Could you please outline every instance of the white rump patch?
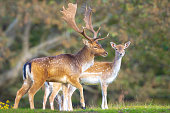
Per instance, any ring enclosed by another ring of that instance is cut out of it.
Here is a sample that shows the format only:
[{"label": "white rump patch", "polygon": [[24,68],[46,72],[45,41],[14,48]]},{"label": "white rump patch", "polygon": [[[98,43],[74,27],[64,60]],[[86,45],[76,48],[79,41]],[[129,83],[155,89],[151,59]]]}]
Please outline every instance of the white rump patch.
[{"label": "white rump patch", "polygon": [[29,65],[27,65],[26,68],[26,76],[28,77],[33,81],[34,81],[33,77],[33,73],[30,73]]}]

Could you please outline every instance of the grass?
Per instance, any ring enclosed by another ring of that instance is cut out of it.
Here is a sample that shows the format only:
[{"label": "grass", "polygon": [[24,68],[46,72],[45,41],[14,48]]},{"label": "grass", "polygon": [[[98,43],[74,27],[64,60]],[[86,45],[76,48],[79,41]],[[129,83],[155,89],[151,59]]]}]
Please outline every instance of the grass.
[{"label": "grass", "polygon": [[[105,113],[170,113],[170,106],[168,105],[164,106],[160,105],[149,105],[137,106],[134,105],[130,106],[113,106],[107,110],[103,110],[100,108],[87,108],[86,110],[78,109],[74,109],[73,113],[78,112],[91,112],[96,113],[94,112]],[[36,109],[34,110],[21,108],[19,109],[14,109],[0,110],[1,113],[49,113],[50,112],[55,113],[60,111],[55,110],[53,111],[49,109],[44,110],[42,109]]]}]

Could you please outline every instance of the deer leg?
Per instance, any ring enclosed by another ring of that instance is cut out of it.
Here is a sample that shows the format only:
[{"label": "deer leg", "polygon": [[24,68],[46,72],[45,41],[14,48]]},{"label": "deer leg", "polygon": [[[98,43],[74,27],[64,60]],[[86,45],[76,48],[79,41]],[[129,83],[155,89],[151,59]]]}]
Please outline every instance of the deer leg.
[{"label": "deer leg", "polygon": [[56,102],[58,103],[59,111],[62,111],[63,109],[63,99],[61,95],[59,93],[55,98]]},{"label": "deer leg", "polygon": [[45,86],[45,89],[43,102],[43,108],[45,111],[46,103],[47,99],[50,93],[50,91],[49,86]]},{"label": "deer leg", "polygon": [[54,100],[59,91],[60,91],[61,87],[61,83],[59,83],[54,87],[53,88],[53,89],[49,99],[50,103],[51,110],[54,110]]},{"label": "deer leg", "polygon": [[69,94],[68,95],[68,111],[73,111],[72,102],[71,97],[73,96]]},{"label": "deer leg", "polygon": [[63,109],[64,111],[68,111],[68,84],[62,84],[63,94]]},{"label": "deer leg", "polygon": [[104,90],[105,96],[105,109],[108,109],[107,100],[107,89],[108,85],[105,86],[105,92]]},{"label": "deer leg", "polygon": [[67,81],[72,85],[74,86],[79,90],[80,94],[80,102],[83,110],[84,108],[85,110],[85,104],[83,92],[83,88],[81,84],[79,83],[79,79],[75,78],[71,77],[73,78],[71,78]]},{"label": "deer leg", "polygon": [[104,90],[102,85],[101,84],[102,94],[102,103],[101,108],[104,109]]},{"label": "deer leg", "polygon": [[107,100],[107,89],[108,85],[104,84],[103,83],[103,87],[104,99],[104,109],[108,109]]},{"label": "deer leg", "polygon": [[17,94],[15,100],[14,109],[18,108],[18,106],[19,102],[23,95],[25,95],[28,91],[31,86],[32,82],[27,79],[25,80],[24,81],[24,82],[22,86],[17,92]]},{"label": "deer leg", "polygon": [[102,91],[102,106],[101,104],[102,109],[108,109],[107,100],[107,89],[108,85],[104,84],[101,85]]},{"label": "deer leg", "polygon": [[76,89],[77,88],[71,85],[69,85],[68,94],[68,109],[69,111],[73,111],[72,100],[71,98],[73,94]]},{"label": "deer leg", "polygon": [[45,81],[41,80],[43,81],[37,81],[33,82],[33,84],[29,90],[29,96],[30,108],[33,109],[34,109],[34,96],[38,90],[42,87]]}]

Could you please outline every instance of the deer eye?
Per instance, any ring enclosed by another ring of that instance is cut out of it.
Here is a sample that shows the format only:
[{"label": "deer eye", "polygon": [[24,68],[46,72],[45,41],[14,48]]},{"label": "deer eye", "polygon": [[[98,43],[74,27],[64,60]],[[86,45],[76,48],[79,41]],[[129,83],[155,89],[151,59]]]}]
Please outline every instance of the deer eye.
[{"label": "deer eye", "polygon": [[114,50],[119,50],[117,48]]},{"label": "deer eye", "polygon": [[97,49],[99,47],[95,46],[94,49]]}]

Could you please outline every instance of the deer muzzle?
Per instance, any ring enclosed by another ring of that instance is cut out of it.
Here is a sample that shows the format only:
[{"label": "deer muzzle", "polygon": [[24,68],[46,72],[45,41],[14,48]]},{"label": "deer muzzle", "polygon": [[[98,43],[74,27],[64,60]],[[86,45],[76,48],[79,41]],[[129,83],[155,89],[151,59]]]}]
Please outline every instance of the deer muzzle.
[{"label": "deer muzzle", "polygon": [[105,51],[102,55],[104,57],[106,57],[108,54],[109,53]]}]

